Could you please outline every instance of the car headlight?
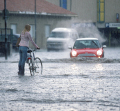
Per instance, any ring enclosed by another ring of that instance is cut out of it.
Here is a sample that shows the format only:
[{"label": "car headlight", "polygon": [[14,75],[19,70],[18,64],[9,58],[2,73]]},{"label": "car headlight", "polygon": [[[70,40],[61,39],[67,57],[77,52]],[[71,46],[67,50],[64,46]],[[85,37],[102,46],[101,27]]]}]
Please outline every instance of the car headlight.
[{"label": "car headlight", "polygon": [[77,54],[77,52],[73,50],[71,54],[73,55],[71,56],[76,56]]},{"label": "car headlight", "polygon": [[102,50],[98,50],[97,53],[98,56],[102,55]]}]

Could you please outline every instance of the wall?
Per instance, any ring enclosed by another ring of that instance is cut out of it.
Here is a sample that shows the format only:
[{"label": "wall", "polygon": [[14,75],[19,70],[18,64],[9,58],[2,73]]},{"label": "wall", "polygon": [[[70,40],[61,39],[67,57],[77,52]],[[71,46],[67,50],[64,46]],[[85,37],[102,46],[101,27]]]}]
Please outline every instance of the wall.
[{"label": "wall", "polygon": [[89,21],[96,22],[97,18],[96,17],[97,12],[96,8],[97,10],[97,5],[95,4],[97,4],[96,0],[72,0],[72,6],[71,11],[76,13],[77,14],[78,14],[80,20],[83,21]]},{"label": "wall", "polygon": [[56,4],[54,5],[60,6],[59,0],[45,0],[52,3],[52,4]]},{"label": "wall", "polygon": [[[120,17],[120,0],[105,0],[105,22],[116,22],[116,13],[119,13],[119,19]],[[120,20],[119,21],[120,23]]]},{"label": "wall", "polygon": [[[70,6],[73,6],[71,7],[71,11],[77,14],[78,14],[78,16],[79,20],[84,21],[88,21],[97,22],[97,0],[67,0],[67,9],[70,10]],[[105,22],[116,22],[116,13],[119,13],[120,16],[120,0],[105,0]],[[59,6],[59,0],[48,0],[46,1],[50,2]],[[104,24],[101,24],[101,26],[102,28]],[[71,2],[71,5],[70,4]],[[119,21],[120,23],[120,20]]]},{"label": "wall", "polygon": [[[78,14],[79,17],[78,18],[82,21],[89,21],[96,22],[97,20],[97,1],[95,0],[67,0],[67,10],[68,10],[77,14]],[[47,0],[47,1],[57,5],[59,6],[59,0],[55,1],[57,0]]]},{"label": "wall", "polygon": [[[58,27],[69,27],[72,25],[69,22],[71,18],[72,17],[59,17],[55,16],[57,17],[53,16],[42,16],[38,15],[36,19],[37,26],[36,31],[37,40],[36,40],[39,47],[44,48],[46,48],[46,42],[47,38],[45,36],[45,25],[49,25],[50,27],[50,31],[55,28]],[[35,23],[34,15],[27,15],[21,14],[23,15],[16,14],[12,15],[14,14],[10,15],[9,14],[9,19],[7,21],[7,28],[10,28],[11,24],[16,24],[17,26],[17,33],[22,33],[20,32],[24,30],[24,26],[27,24],[34,25],[32,24],[36,24]],[[0,15],[0,20],[1,28],[4,27],[4,21]],[[31,43],[30,46],[32,46]],[[35,39],[34,37],[33,39]]]}]

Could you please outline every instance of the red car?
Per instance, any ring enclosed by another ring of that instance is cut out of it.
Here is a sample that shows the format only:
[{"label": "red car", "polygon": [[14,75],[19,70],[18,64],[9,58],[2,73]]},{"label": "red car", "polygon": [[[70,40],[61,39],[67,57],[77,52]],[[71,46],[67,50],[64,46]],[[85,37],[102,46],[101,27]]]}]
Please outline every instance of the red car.
[{"label": "red car", "polygon": [[76,57],[95,57],[100,58],[104,57],[104,52],[103,48],[107,46],[104,45],[102,46],[97,38],[80,38],[76,40],[74,44],[73,48],[71,48],[70,56],[71,58]]}]

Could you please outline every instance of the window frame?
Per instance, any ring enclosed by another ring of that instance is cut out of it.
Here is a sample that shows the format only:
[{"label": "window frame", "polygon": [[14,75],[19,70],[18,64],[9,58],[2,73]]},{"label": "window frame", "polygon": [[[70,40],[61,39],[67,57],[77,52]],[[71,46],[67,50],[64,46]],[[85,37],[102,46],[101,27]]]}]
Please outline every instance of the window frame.
[{"label": "window frame", "polygon": [[67,0],[60,0],[60,7],[61,7],[65,9],[67,9]]},{"label": "window frame", "polygon": [[51,25],[47,24],[45,26],[45,37],[48,38],[50,34],[50,26]]},{"label": "window frame", "polygon": [[32,38],[35,38],[35,24],[30,24],[31,28],[30,33]]},{"label": "window frame", "polygon": [[[17,34],[17,24],[13,24],[15,23],[11,24],[10,25],[11,29],[13,30],[13,34]],[[15,25],[15,29],[13,28]]]},{"label": "window frame", "polygon": [[[102,23],[104,23],[105,22],[105,0],[97,0],[97,22]],[[102,17],[103,15],[104,17]],[[103,20],[102,21],[102,19],[103,19]]]}]

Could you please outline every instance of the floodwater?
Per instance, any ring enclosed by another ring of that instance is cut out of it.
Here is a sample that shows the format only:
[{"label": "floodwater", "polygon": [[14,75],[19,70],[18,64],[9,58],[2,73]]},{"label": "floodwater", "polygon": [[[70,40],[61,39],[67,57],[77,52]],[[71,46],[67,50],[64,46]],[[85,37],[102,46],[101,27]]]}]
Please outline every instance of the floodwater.
[{"label": "floodwater", "polygon": [[14,53],[6,62],[2,56],[0,59],[0,111],[120,111],[120,52],[119,48],[105,48],[105,58],[101,59],[82,58],[80,59],[69,59],[69,51],[65,52],[65,51],[56,52],[52,51],[53,52],[48,52],[44,50],[39,51],[41,52],[36,52],[36,55],[42,59],[43,63],[43,74],[37,74],[31,77],[26,63],[26,69],[25,76],[17,76],[17,67],[19,58],[18,53]]}]

